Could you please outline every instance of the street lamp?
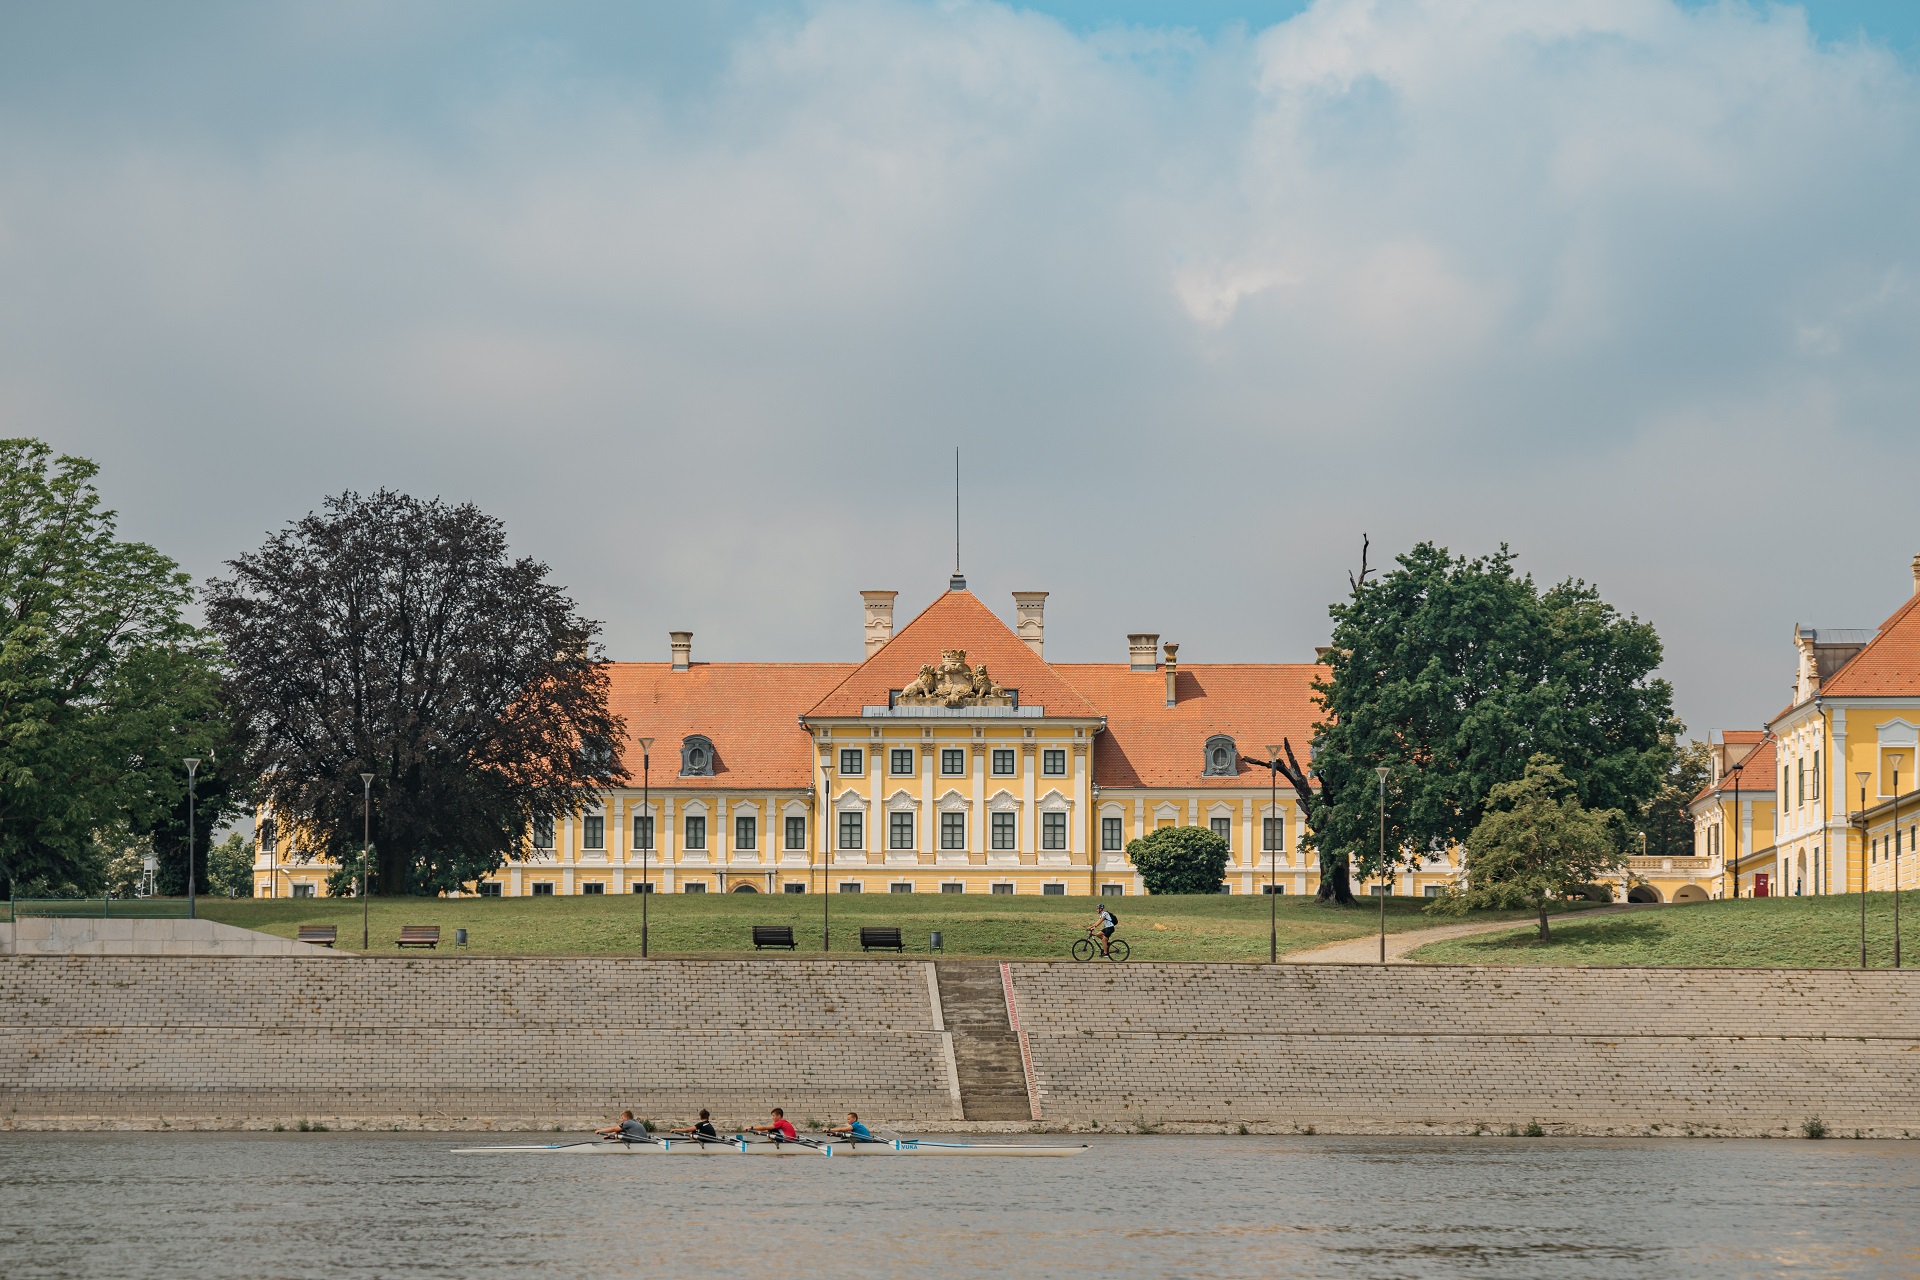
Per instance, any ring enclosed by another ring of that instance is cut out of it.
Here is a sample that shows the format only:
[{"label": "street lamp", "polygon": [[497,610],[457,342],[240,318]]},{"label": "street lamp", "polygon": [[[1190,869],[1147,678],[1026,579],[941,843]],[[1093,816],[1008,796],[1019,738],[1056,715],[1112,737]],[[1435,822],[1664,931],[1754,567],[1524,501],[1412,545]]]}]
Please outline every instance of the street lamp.
[{"label": "street lamp", "polygon": [[1866,918],[1869,842],[1869,829],[1867,819],[1867,785],[1871,777],[1870,771],[1856,771],[1855,776],[1860,788],[1861,804],[1858,824],[1862,832],[1862,878],[1860,888],[1860,968],[1865,969],[1867,964]]},{"label": "street lamp", "polygon": [[641,843],[643,876],[641,889],[642,903],[642,958],[648,957],[648,899],[650,895],[650,885],[648,879],[648,853],[653,842],[654,825],[650,803],[650,748],[654,739],[649,736],[637,739],[643,750],[643,823],[639,824],[644,830],[645,836]]},{"label": "street lamp", "polygon": [[[1731,865],[1726,858],[1724,837],[1722,843],[1723,865],[1723,897],[1737,898],[1738,892],[1737,865],[1739,853],[1740,774],[1745,764],[1739,763],[1732,766],[1733,780],[1733,817],[1730,823],[1723,817],[1723,825],[1732,827],[1734,851]],[[1732,868],[1732,880],[1728,879],[1730,864]],[[1723,805],[1721,813],[1727,812]],[[1727,889],[1731,883],[1731,892]]]},{"label": "street lamp", "polygon": [[1389,770],[1388,766],[1376,766],[1376,772],[1379,782],[1379,844],[1380,870],[1383,882],[1380,904],[1379,923],[1379,962],[1384,965],[1386,958],[1386,900],[1391,888],[1391,881],[1387,877],[1386,851],[1384,821],[1385,786]]},{"label": "street lamp", "polygon": [[1270,864],[1268,895],[1270,899],[1270,963],[1277,963],[1277,856],[1281,826],[1278,819],[1277,798],[1277,782],[1282,746],[1270,744],[1265,747],[1269,757],[1270,779],[1270,809],[1262,826],[1268,845]]},{"label": "street lamp", "polygon": [[370,789],[374,774],[370,772],[364,772],[359,775],[363,783],[363,836],[362,869],[360,890],[363,903],[363,953],[368,950],[370,895],[369,859],[370,843]]},{"label": "street lamp", "polygon": [[1893,904],[1893,968],[1901,968],[1900,911],[1899,888],[1900,835],[1898,827],[1898,803],[1900,794],[1898,785],[1902,752],[1887,752],[1892,772],[1892,837],[1893,855],[1892,878]]},{"label": "street lamp", "polygon": [[832,755],[830,748],[821,758],[822,781],[819,796],[825,831],[819,852],[822,869],[821,894],[823,917],[823,953],[830,952],[830,906],[831,892],[830,873],[834,830],[830,803]]},{"label": "street lamp", "polygon": [[195,781],[197,769],[201,762],[200,758],[184,758],[189,780],[189,802],[188,806],[189,828],[189,838],[187,844],[187,891],[190,919],[196,917],[195,872],[194,852],[195,838]]}]

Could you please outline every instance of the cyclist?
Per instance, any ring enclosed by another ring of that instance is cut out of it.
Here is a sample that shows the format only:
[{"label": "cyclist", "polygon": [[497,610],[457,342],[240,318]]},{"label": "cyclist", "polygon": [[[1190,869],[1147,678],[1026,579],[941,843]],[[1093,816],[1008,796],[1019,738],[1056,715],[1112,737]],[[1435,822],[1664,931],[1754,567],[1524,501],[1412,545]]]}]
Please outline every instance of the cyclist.
[{"label": "cyclist", "polygon": [[1098,906],[1095,921],[1086,931],[1091,935],[1098,933],[1100,937],[1101,954],[1109,959],[1112,936],[1117,928],[1117,918],[1103,902]]}]

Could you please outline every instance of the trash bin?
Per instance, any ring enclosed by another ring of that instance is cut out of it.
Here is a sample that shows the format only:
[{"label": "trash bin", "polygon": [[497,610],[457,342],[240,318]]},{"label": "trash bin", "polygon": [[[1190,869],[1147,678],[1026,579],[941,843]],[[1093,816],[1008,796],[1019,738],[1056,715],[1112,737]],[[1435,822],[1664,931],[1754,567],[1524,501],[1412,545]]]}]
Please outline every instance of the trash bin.
[{"label": "trash bin", "polygon": [[944,950],[943,941],[943,933],[939,931],[932,931],[929,936],[929,952]]},{"label": "trash bin", "polygon": [[468,931],[464,928],[456,928],[455,933],[455,943],[456,947],[466,947],[468,944]]}]

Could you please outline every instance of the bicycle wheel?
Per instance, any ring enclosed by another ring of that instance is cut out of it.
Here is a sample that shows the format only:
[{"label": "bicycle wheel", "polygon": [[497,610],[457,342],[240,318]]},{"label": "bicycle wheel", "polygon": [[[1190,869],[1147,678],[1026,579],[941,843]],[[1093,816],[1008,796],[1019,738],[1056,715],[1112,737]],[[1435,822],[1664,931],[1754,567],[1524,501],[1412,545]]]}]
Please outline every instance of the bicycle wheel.
[{"label": "bicycle wheel", "polygon": [[1110,959],[1117,962],[1124,961],[1128,958],[1130,949],[1127,942],[1123,940],[1115,939],[1110,942],[1108,954]]},{"label": "bicycle wheel", "polygon": [[1072,944],[1071,951],[1072,957],[1077,961],[1087,961],[1093,958],[1097,953],[1097,949],[1090,939],[1082,938],[1077,940]]}]

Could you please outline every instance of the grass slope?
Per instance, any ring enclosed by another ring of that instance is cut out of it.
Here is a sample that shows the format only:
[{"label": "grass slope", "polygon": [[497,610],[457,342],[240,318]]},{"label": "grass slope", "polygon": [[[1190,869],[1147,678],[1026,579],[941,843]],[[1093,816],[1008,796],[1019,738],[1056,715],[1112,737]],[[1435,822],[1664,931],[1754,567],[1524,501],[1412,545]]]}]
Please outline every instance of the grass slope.
[{"label": "grass slope", "polygon": [[[639,954],[640,897],[608,896],[371,900],[370,951],[391,954],[401,924],[441,925],[445,947],[451,947],[455,927],[469,929],[471,955]],[[925,953],[929,931],[943,931],[946,954],[1011,958],[1063,958],[1093,913],[1091,899],[1035,896],[835,894],[830,902],[834,953],[857,952],[859,925],[899,925],[911,950]],[[1136,960],[1265,961],[1268,952],[1269,904],[1262,896],[1130,897],[1112,902]],[[821,951],[821,898],[817,895],[654,895],[649,914],[650,952],[660,956],[750,954],[750,924],[792,924],[802,955]],[[301,924],[336,924],[341,948],[359,948],[362,904],[343,899],[201,900],[203,915],[227,923],[291,938]],[[1367,934],[1377,928],[1377,903],[1367,900],[1345,908],[1318,905],[1309,899],[1285,899],[1278,905],[1280,954]],[[1432,926],[1415,899],[1390,899],[1386,921],[1391,932]],[[1487,913],[1473,918],[1524,918],[1524,913]]]},{"label": "grass slope", "polygon": [[[1859,963],[1860,897],[1848,896],[1749,899],[1656,907],[1553,927],[1551,942],[1541,946],[1533,930],[1487,934],[1437,942],[1413,951],[1410,958],[1416,962],[1521,965],[1782,967],[1856,967]],[[1893,895],[1880,893],[1867,896],[1869,964],[1876,967],[1892,965]],[[1903,960],[1909,966],[1920,962],[1920,893],[1901,893]]]}]

